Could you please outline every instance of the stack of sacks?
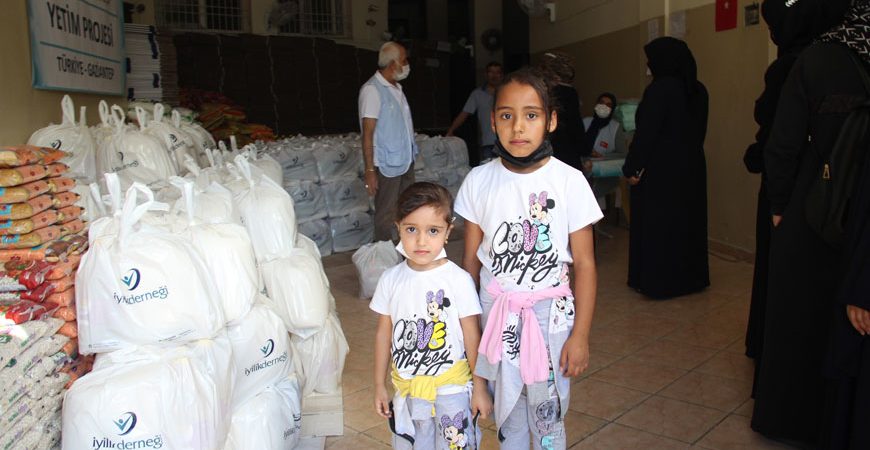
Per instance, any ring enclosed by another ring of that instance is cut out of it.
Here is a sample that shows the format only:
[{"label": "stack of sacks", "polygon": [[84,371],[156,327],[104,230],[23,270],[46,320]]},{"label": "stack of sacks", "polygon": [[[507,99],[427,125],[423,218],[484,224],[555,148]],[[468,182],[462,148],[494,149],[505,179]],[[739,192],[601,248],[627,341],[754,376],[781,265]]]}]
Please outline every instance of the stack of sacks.
[{"label": "stack of sacks", "polygon": [[417,181],[426,181],[438,183],[446,187],[455,197],[465,177],[470,171],[467,148],[463,140],[457,137],[448,137],[417,135],[416,141],[420,150],[415,167],[415,177]]},{"label": "stack of sacks", "polygon": [[[134,183],[123,202],[113,197],[114,216],[97,219],[90,228],[91,248],[82,259],[77,275],[76,293],[80,351],[86,354],[99,353],[92,372],[79,379],[65,395],[63,410],[63,448],[90,448],[98,444],[102,448],[222,448],[229,428],[234,374],[231,346],[224,330],[225,315],[218,291],[225,286],[211,276],[208,266],[191,237],[172,230],[173,226],[182,227],[175,218],[159,212],[167,207],[156,202],[151,191],[142,184]],[[107,178],[110,196],[115,197],[119,181],[115,175]]]},{"label": "stack of sacks", "polygon": [[3,270],[0,274],[0,383],[6,393],[0,400],[0,448],[51,448],[60,441],[62,391],[79,375],[89,370],[89,361],[78,355],[77,331],[74,296],[74,274],[88,240],[77,233],[83,230],[82,209],[74,204],[80,199],[72,190],[77,182],[64,176],[69,167],[57,161],[66,154],[58,150],[28,146],[0,148],[0,183],[2,190],[0,253]]},{"label": "stack of sacks", "polygon": [[81,218],[84,209],[76,205],[81,196],[72,191],[77,187],[74,179],[63,176],[68,169],[66,165],[59,163],[48,163],[53,157],[54,151],[30,147],[0,148],[0,160],[13,154],[31,156],[37,161],[16,167],[9,165],[23,163],[25,159],[0,164],[0,184],[0,217],[4,220],[0,229],[0,250],[21,249],[36,247],[83,230],[85,224]]},{"label": "stack of sacks", "polygon": [[[295,363],[285,320],[273,309],[282,304],[259,295],[261,280],[255,255],[278,253],[277,247],[265,241],[273,237],[259,215],[266,211],[289,214],[292,226],[292,204],[280,206],[282,200],[290,201],[288,195],[242,154],[237,156],[240,170],[229,164],[200,169],[188,154],[186,165],[192,169],[189,178],[172,177],[169,182],[180,194],[174,208],[155,202],[152,190],[135,183],[121,202],[121,181],[112,174],[106,179],[113,216],[100,219],[91,226],[92,249],[82,260],[78,308],[82,352],[99,354],[93,371],[71,387],[64,404],[64,430],[64,447],[92,446],[94,435],[104,447],[161,445],[168,448],[237,449],[281,449],[294,447],[299,437],[302,391],[294,375]],[[293,246],[296,232],[290,228],[284,236],[274,235],[282,244]],[[261,232],[253,233],[239,224],[243,222]],[[237,204],[233,192],[249,200]],[[117,429],[104,425],[111,421]]]},{"label": "stack of sacks", "polygon": [[315,241],[322,255],[326,256],[332,253],[353,250],[371,241],[373,234],[373,223],[370,212],[373,208],[372,199],[368,196],[362,176],[364,164],[358,135],[311,137],[298,136],[271,143],[260,143],[259,151],[273,156],[281,166],[284,178],[283,186],[293,199],[300,232]]},{"label": "stack of sacks", "polygon": [[249,163],[244,155],[236,157],[236,165],[247,184],[234,194],[245,225],[253,242],[258,264],[268,295],[264,300],[280,317],[288,331],[293,334],[291,340],[296,368],[304,394],[313,392],[334,393],[340,388],[340,378],[348,347],[335,312],[334,300],[329,292],[329,284],[320,260],[321,256],[315,243],[303,235],[297,233],[292,200],[287,193]]},{"label": "stack of sacks", "polygon": [[4,388],[4,393],[0,400],[0,449],[36,449],[53,448],[60,440],[61,430],[60,411],[65,387],[72,381],[66,370],[76,356],[74,343],[67,337],[57,333],[64,323],[61,319],[45,318],[0,326],[0,383]]}]

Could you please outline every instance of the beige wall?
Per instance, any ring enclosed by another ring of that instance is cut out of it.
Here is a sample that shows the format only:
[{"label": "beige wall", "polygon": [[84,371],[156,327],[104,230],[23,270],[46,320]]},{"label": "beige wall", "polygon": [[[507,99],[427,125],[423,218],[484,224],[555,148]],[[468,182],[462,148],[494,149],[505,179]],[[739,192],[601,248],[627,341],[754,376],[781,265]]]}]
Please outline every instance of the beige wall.
[{"label": "beige wall", "polygon": [[755,100],[763,88],[763,75],[771,57],[769,39],[765,25],[744,27],[742,9],[746,2],[740,2],[737,29],[716,33],[714,29],[715,8],[712,0],[562,0],[557,2],[557,23],[551,24],[547,19],[533,19],[531,23],[531,47],[534,55],[552,49],[566,51],[577,59],[577,77],[575,82],[588,114],[598,93],[609,89],[621,98],[640,97],[648,80],[645,74],[645,58],[642,48],[648,39],[648,20],[659,20],[660,35],[664,35],[665,15],[670,12],[686,10],[686,40],[695,55],[699,69],[699,79],[707,86],[710,96],[708,131],[705,147],[708,168],[709,234],[711,240],[751,252],[754,248],[755,207],[759,178],[747,173],[742,163],[743,150],[753,141],[756,128],[752,115]]},{"label": "beige wall", "polygon": [[[60,101],[65,93],[54,91],[39,90],[31,88],[31,60],[28,22],[25,1],[4,1],[4,13],[0,19],[0,54],[3,68],[0,72],[0,145],[14,145],[26,143],[32,132],[49,124],[61,122],[61,112]],[[93,124],[98,120],[97,105],[101,98],[126,106],[126,101],[121,97],[110,97],[80,94],[71,94],[78,112],[78,106],[87,106],[89,123]]]},{"label": "beige wall", "polygon": [[501,49],[491,53],[481,45],[480,37],[483,32],[492,28],[498,29],[504,31],[502,24],[502,0],[474,0],[474,24],[473,37],[474,53],[477,71],[477,80],[478,84],[482,83],[484,78],[483,73],[485,66],[491,61],[503,62],[503,53]]}]

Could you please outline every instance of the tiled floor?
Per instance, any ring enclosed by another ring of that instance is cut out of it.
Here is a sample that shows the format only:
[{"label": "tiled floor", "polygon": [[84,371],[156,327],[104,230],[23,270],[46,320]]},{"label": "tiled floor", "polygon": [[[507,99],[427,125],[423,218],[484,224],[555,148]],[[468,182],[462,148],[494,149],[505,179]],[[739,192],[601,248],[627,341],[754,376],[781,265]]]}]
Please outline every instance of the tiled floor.
[{"label": "tiled floor", "polygon": [[[664,302],[649,301],[626,286],[628,234],[624,229],[606,228],[612,239],[598,239],[598,297],[590,340],[591,362],[588,371],[574,381],[569,411],[566,419],[569,447],[575,449],[706,449],[716,450],[788,448],[753,433],[748,425],[753,403],[749,398],[753,372],[752,362],[742,354],[753,266],[719,255],[710,254],[711,288],[701,293]],[[327,440],[327,447],[335,449],[390,449],[390,435],[385,422],[376,415],[372,406],[371,355],[376,316],[368,310],[368,301],[359,299],[357,276],[348,253],[325,258],[324,262],[346,336],[350,346],[343,379],[345,435]],[[483,449],[498,449],[498,444],[492,422],[485,422]],[[451,242],[448,248],[450,259],[461,260],[462,242]]]}]

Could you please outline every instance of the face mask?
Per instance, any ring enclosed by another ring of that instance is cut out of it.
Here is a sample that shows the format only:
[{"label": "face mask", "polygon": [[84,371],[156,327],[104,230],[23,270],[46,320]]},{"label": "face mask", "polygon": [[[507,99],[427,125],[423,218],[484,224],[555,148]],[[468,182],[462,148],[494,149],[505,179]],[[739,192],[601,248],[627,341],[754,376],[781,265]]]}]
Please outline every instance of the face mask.
[{"label": "face mask", "polygon": [[545,137],[545,139],[539,147],[529,155],[524,157],[516,157],[511,154],[504,148],[499,139],[495,140],[493,151],[495,154],[512,165],[522,168],[530,167],[547,157],[552,156],[553,150],[549,139]]},{"label": "face mask", "polygon": [[406,64],[402,66],[402,70],[400,73],[396,74],[396,80],[399,81],[406,79],[410,74],[411,68],[410,70],[410,66]]},{"label": "face mask", "polygon": [[[401,240],[398,245],[396,247],[397,252],[407,259],[411,259],[408,255],[404,248],[402,242],[401,244]],[[447,257],[446,252],[446,251],[443,247],[441,251],[439,254],[435,259],[436,260],[442,259]]]},{"label": "face mask", "polygon": [[612,108],[604,104],[598,104],[594,107],[594,111],[597,117],[604,119],[609,118],[612,112]]}]

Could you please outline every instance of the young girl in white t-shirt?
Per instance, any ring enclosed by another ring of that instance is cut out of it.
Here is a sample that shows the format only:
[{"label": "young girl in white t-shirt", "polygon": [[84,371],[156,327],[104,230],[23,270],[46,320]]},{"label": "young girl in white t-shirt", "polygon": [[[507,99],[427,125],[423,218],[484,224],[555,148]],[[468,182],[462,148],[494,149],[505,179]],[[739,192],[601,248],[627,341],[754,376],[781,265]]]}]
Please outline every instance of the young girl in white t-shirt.
[{"label": "young girl in white t-shirt", "polygon": [[[556,128],[557,115],[549,99],[547,85],[539,73],[531,69],[522,69],[509,75],[495,93],[492,126],[497,135],[495,149],[498,159],[473,169],[464,181],[457,196],[456,211],[466,219],[464,267],[474,278],[480,288],[484,327],[475,374],[490,380],[494,393],[495,418],[502,450],[528,448],[530,441],[534,449],[565,449],[566,441],[563,419],[568,410],[570,378],[581,374],[588,367],[589,355],[588,339],[596,294],[596,270],[593,251],[592,225],[603,216],[582,173],[553,157],[548,135]],[[573,263],[574,274],[573,291],[569,282],[569,266]]]},{"label": "young girl in white t-shirt", "polygon": [[[378,414],[389,419],[393,435],[393,447],[397,449],[436,449],[440,450],[477,449],[481,438],[476,425],[478,414],[487,417],[493,404],[484,379],[473,376],[480,336],[479,317],[481,310],[474,283],[470,275],[446,257],[444,246],[453,227],[452,198],[447,188],[431,183],[414,183],[400,195],[395,219],[401,241],[397,249],[408,259],[384,272],[378,284],[369,308],[380,314],[375,339],[375,390],[374,407]],[[385,382],[389,366],[395,393],[391,403]]]}]

